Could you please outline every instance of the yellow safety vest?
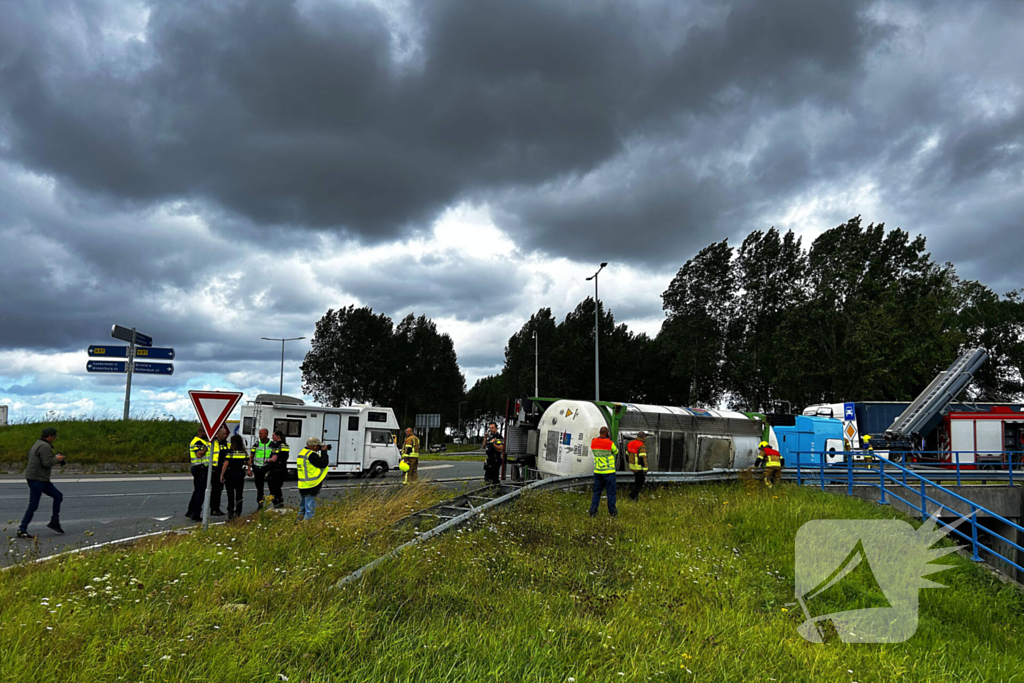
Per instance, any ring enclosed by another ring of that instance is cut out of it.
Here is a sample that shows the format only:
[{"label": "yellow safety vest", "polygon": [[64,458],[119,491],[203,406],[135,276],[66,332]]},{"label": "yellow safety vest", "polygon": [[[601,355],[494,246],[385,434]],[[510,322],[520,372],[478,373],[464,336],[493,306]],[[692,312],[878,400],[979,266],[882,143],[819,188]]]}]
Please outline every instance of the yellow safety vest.
[{"label": "yellow safety vest", "polygon": [[298,453],[297,460],[298,488],[303,489],[307,489],[312,488],[322,483],[325,479],[328,472],[327,468],[318,468],[309,462],[309,457],[313,452],[304,448]]},{"label": "yellow safety vest", "polygon": [[269,460],[273,455],[273,450],[271,445],[273,442],[268,440],[265,444],[257,440],[252,446],[253,464],[257,467],[262,467],[266,466]]},{"label": "yellow safety vest", "polygon": [[637,439],[628,444],[627,449],[627,453],[630,469],[634,471],[648,471],[646,446],[644,442]]},{"label": "yellow safety vest", "polygon": [[[220,445],[215,438],[211,444],[198,436],[194,437],[190,445],[190,457],[192,465],[206,465],[210,464],[210,455],[212,450],[214,465],[218,465]],[[201,446],[205,446],[207,450],[204,454],[200,455],[199,452]]]},{"label": "yellow safety vest", "polygon": [[420,441],[417,436],[413,435],[406,438],[404,442],[403,453],[404,457],[418,457],[418,450],[420,443]]},{"label": "yellow safety vest", "polygon": [[618,453],[617,447],[610,439],[599,437],[592,440],[591,445],[591,449],[594,459],[594,474],[604,474],[616,472],[615,457]]}]

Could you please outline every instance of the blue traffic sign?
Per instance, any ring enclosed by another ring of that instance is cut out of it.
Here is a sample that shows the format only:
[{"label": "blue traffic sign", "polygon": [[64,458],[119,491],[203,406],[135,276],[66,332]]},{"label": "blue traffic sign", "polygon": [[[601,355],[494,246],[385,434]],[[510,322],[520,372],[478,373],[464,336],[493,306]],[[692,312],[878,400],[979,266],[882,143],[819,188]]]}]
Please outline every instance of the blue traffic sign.
[{"label": "blue traffic sign", "polygon": [[151,348],[135,348],[136,357],[159,360],[173,360],[175,356],[175,352],[173,348],[163,347],[153,347]]},{"label": "blue traffic sign", "polygon": [[153,343],[153,339],[149,336],[138,332],[136,332],[135,337],[135,344],[138,346],[147,347],[151,347]]},{"label": "blue traffic sign", "polygon": [[114,358],[128,358],[128,346],[112,346],[90,345],[88,348],[88,355],[91,357]]},{"label": "blue traffic sign", "polygon": [[123,373],[127,372],[127,361],[91,360],[87,362],[87,372],[108,373]]},{"label": "blue traffic sign", "polygon": [[169,363],[153,363],[140,361],[136,361],[133,366],[134,372],[145,374],[156,374],[173,375],[173,364]]}]

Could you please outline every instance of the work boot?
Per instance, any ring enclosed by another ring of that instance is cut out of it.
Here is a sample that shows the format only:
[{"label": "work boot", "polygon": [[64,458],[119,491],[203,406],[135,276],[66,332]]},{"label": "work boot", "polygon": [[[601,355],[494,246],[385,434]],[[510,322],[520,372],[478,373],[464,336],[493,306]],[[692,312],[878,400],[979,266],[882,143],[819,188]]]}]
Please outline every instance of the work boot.
[{"label": "work boot", "polygon": [[223,511],[218,509],[219,510],[213,510],[210,514],[213,516],[224,516],[225,514]]},{"label": "work boot", "polygon": [[52,521],[45,526],[59,534],[63,534],[65,533],[58,521]]},{"label": "work boot", "polygon": [[30,540],[36,538],[36,536],[28,533],[27,531],[23,531],[19,530],[16,535],[16,538],[21,539],[26,539]]}]

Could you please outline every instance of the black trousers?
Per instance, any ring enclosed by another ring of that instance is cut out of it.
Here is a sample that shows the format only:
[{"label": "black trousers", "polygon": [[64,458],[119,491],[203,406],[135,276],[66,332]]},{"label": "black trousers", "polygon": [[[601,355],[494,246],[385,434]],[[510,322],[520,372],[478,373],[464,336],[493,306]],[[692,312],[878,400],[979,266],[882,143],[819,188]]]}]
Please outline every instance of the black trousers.
[{"label": "black trousers", "polygon": [[210,507],[211,511],[221,511],[221,507],[222,493],[224,488],[224,484],[220,482],[220,474],[219,476],[220,465],[218,465],[214,471],[211,484],[211,494]]},{"label": "black trousers", "polygon": [[228,514],[232,516],[240,516],[242,512],[243,502],[243,494],[245,478],[245,468],[229,468],[225,473],[225,486],[227,491],[228,509]]},{"label": "black trousers", "polygon": [[265,466],[253,466],[253,474],[257,495],[257,509],[262,509],[264,502],[264,488],[268,473],[268,468]]},{"label": "black trousers", "polygon": [[488,454],[484,466],[484,478],[486,483],[498,484],[501,465],[501,456],[496,454]]},{"label": "black trousers", "polygon": [[638,500],[640,494],[644,486],[647,472],[644,470],[636,470],[634,473],[634,480],[631,487],[630,498],[635,501]]},{"label": "black trousers", "polygon": [[207,467],[203,465],[195,465],[191,467],[191,472],[193,479],[193,490],[186,515],[193,518],[201,517],[202,513],[202,505],[204,500],[207,477]]},{"label": "black trousers", "polygon": [[266,476],[266,481],[270,494],[273,498],[273,505],[276,509],[284,506],[284,497],[282,488],[287,472],[285,468],[272,467],[267,469]]}]

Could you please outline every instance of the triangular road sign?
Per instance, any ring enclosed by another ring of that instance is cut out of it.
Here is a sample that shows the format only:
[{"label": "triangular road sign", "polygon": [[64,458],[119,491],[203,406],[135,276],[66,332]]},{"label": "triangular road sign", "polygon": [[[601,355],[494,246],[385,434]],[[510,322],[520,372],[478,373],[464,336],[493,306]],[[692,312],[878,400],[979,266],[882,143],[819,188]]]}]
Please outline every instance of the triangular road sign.
[{"label": "triangular road sign", "polygon": [[210,440],[224,423],[241,398],[242,392],[198,391],[192,390],[188,392],[201,424],[206,434],[207,440]]}]

